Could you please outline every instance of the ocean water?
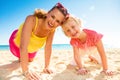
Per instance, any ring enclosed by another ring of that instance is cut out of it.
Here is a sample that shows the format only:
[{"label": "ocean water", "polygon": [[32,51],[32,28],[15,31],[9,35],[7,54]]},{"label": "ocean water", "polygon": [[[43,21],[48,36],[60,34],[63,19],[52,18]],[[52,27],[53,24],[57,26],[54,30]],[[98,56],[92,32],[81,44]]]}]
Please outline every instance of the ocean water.
[{"label": "ocean water", "polygon": [[[53,44],[52,47],[53,51],[55,48],[55,50],[59,50],[72,49],[72,48],[70,44]],[[0,45],[0,50],[9,50],[9,45]],[[104,44],[104,47],[107,48],[120,48],[120,46],[117,46]],[[43,48],[42,47],[42,49],[43,49]]]},{"label": "ocean water", "polygon": [[9,50],[9,45],[0,45],[0,50]]},{"label": "ocean water", "polygon": [[[52,47],[52,49],[60,50],[65,49],[72,49],[71,45],[69,44],[53,44]],[[9,50],[9,45],[0,45],[0,50]],[[43,49],[43,48],[42,47],[42,49]]]}]

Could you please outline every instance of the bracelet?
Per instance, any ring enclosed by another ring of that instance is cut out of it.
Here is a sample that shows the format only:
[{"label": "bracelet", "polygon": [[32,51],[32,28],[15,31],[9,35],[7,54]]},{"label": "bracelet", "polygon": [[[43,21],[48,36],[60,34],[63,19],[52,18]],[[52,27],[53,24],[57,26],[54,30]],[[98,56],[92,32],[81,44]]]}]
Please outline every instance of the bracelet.
[{"label": "bracelet", "polygon": [[28,70],[24,72],[23,75],[24,76],[25,76],[30,72]]},{"label": "bracelet", "polygon": [[103,72],[107,71],[109,69],[104,69]]},{"label": "bracelet", "polygon": [[85,70],[84,68],[80,68],[79,70],[78,68],[78,71]]}]

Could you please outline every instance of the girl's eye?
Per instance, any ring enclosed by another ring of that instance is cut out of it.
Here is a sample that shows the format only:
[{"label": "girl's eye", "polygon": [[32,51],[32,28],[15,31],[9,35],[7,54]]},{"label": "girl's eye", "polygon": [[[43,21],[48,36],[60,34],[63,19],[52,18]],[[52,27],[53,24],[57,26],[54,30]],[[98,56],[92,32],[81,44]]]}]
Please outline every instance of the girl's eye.
[{"label": "girl's eye", "polygon": [[67,32],[70,32],[70,30],[67,30]]},{"label": "girl's eye", "polygon": [[72,29],[76,28],[74,27],[76,26],[72,26]]}]

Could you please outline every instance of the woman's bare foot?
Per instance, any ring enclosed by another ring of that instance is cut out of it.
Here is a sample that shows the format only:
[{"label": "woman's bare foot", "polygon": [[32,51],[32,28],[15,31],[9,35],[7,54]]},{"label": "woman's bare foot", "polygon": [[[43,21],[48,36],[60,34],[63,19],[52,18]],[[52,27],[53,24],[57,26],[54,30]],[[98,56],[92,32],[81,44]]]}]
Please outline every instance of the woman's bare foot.
[{"label": "woman's bare foot", "polygon": [[29,62],[32,62],[34,58],[29,58]]}]

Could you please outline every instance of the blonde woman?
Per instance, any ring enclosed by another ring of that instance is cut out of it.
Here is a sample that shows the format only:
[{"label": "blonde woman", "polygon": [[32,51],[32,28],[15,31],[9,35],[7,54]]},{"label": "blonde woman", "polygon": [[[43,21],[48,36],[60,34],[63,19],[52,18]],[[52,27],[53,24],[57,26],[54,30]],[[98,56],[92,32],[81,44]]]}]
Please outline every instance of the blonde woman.
[{"label": "blonde woman", "polygon": [[18,28],[20,29],[15,30],[12,34],[9,41],[10,47],[10,49],[13,54],[14,55],[20,59],[20,62],[23,74],[30,80],[38,80],[39,77],[33,72],[29,70],[28,66],[28,62],[34,61],[33,60],[38,50],[44,46],[45,45],[44,51],[45,53],[45,65],[44,72],[51,73],[53,72],[49,69],[50,59],[50,58],[52,51],[52,43],[55,31],[56,28],[63,23],[63,22],[66,18],[67,14],[68,14],[66,9],[65,9],[61,3],[57,3],[52,9],[47,12],[43,11],[35,12],[35,14],[27,16],[24,23]]}]

